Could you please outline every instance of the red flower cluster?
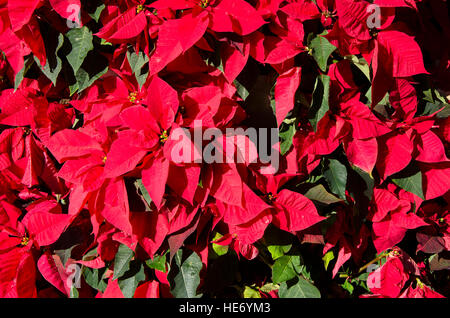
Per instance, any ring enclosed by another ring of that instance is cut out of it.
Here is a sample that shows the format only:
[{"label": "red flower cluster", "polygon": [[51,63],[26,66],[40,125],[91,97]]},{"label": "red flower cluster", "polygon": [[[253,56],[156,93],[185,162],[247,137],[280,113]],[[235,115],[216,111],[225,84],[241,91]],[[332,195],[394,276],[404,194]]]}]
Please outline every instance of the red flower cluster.
[{"label": "red flower cluster", "polygon": [[108,0],[102,1],[0,0],[0,297],[296,297],[447,297],[450,286],[448,278],[450,239],[450,162],[447,157],[450,140],[450,31],[449,6],[446,1],[416,0],[284,0]]}]

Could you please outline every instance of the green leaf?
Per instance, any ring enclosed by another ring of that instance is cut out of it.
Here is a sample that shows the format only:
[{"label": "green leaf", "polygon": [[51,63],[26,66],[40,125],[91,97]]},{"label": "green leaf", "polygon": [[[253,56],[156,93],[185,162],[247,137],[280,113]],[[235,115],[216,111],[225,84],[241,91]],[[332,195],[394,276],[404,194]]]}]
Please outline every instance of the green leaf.
[{"label": "green leaf", "polygon": [[331,204],[335,203],[342,202],[342,199],[340,199],[328,192],[322,184],[318,184],[320,185],[315,186],[307,191],[304,195],[305,196],[310,199],[324,204]]},{"label": "green leaf", "polygon": [[365,76],[369,81],[371,81],[370,70],[370,68],[368,64],[364,58],[358,58],[357,56],[353,55],[349,56],[347,56],[346,59],[349,59]]},{"label": "green leaf", "polygon": [[80,93],[91,85],[108,71],[108,60],[103,56],[91,50],[78,71],[76,75],[76,82],[69,86],[71,95],[78,91]]},{"label": "green leaf", "polygon": [[348,291],[350,295],[353,294],[354,288],[354,286],[348,281],[350,280],[345,280],[344,284],[341,285],[343,289],[344,289]]},{"label": "green leaf", "polygon": [[56,86],[56,82],[59,75],[62,69],[62,61],[58,54],[59,51],[63,45],[64,41],[64,35],[59,33],[57,45],[55,51],[47,52],[47,58],[46,63],[44,67],[42,67],[38,58],[34,55],[34,60],[47,78],[52,81],[53,85]]},{"label": "green leaf", "polygon": [[109,42],[102,38],[100,41],[100,45],[105,46],[113,46],[113,44]]},{"label": "green leaf", "polygon": [[100,6],[96,7],[95,11],[93,13],[89,13],[89,15],[97,24],[100,18],[101,14],[105,8],[106,7],[105,4],[101,4]]},{"label": "green leaf", "polygon": [[78,92],[81,92],[90,86],[98,79],[105,74],[108,70],[108,68],[106,67],[98,73],[94,74],[95,75],[91,77],[89,73],[87,72],[82,68],[80,68],[77,74],[78,81],[77,84],[77,88]]},{"label": "green leaf", "polygon": [[146,262],[145,262],[148,267],[152,269],[158,270],[165,273],[166,271],[166,254],[162,255],[156,255],[151,259],[146,260]]},{"label": "green leaf", "polygon": [[270,292],[275,290],[279,290],[279,285],[271,283],[268,283],[264,285],[260,288],[260,291],[266,293],[270,293]]},{"label": "green leaf", "polygon": [[130,248],[123,244],[122,243],[119,247],[115,257],[114,264],[114,271],[113,280],[114,280],[122,276],[125,272],[129,270],[130,266],[130,262],[134,254],[133,250],[130,249]]},{"label": "green leaf", "polygon": [[325,34],[321,34],[314,38],[309,45],[309,48],[313,49],[312,50],[312,55],[316,61],[320,69],[325,72],[327,69],[327,63],[328,59],[332,53],[336,50],[336,47],[330,43],[327,39],[321,36]]},{"label": "green leaf", "polygon": [[367,286],[367,280],[370,273],[368,272],[363,272],[352,282],[356,282],[356,286],[358,286],[364,289],[368,292],[370,292],[370,290]]},{"label": "green leaf", "polygon": [[134,52],[127,51],[127,58],[130,65],[132,71],[135,75],[135,76],[140,88],[143,86],[146,81],[149,74],[148,63],[149,63],[149,59],[147,55],[145,55],[142,51],[137,54]]},{"label": "green leaf", "polygon": [[246,285],[243,294],[244,298],[261,298],[259,291],[254,288],[247,286]]},{"label": "green leaf", "polygon": [[30,69],[33,63],[33,58],[32,60],[31,56],[29,56],[25,58],[24,62],[24,66],[16,75],[14,85],[14,90],[15,92],[20,85],[29,69]]},{"label": "green leaf", "polygon": [[135,185],[138,190],[139,190],[141,194],[148,206],[149,208],[151,205],[152,200],[149,194],[142,181],[142,179],[139,179],[135,181]]},{"label": "green leaf", "polygon": [[[279,135],[281,140],[280,145],[280,151],[282,155],[286,154],[291,148],[293,143],[293,139],[296,132],[296,130],[295,123],[294,123],[290,125],[287,125],[287,129],[283,129],[283,131],[280,130],[280,131]],[[283,127],[286,124],[282,124]]]},{"label": "green leaf", "polygon": [[317,124],[323,117],[329,109],[329,99],[330,77],[322,74],[317,77],[314,89],[313,96],[309,113],[309,120],[315,132],[317,129]]},{"label": "green leaf", "polygon": [[[358,176],[364,183],[364,190],[366,190],[362,193],[367,197],[369,201],[371,200],[373,195],[374,181],[372,175],[356,166],[352,166],[352,170],[356,172]],[[360,188],[358,188],[358,192],[359,191],[363,190]]]},{"label": "green leaf", "polygon": [[424,200],[424,196],[422,186],[422,174],[419,168],[413,163],[406,168],[400,172],[392,176],[391,177],[392,181],[398,186],[404,190],[415,194]]},{"label": "green leaf", "polygon": [[292,244],[288,244],[290,245],[271,245],[267,247],[271,255],[273,260],[275,260],[281,257],[291,250]]},{"label": "green leaf", "polygon": [[130,268],[126,271],[122,277],[118,279],[118,284],[125,298],[132,298],[139,283],[146,279],[144,268],[143,264],[141,262],[135,260],[135,261],[131,262]]},{"label": "green leaf", "polygon": [[434,103],[433,90],[431,88],[427,88],[429,89],[423,90],[422,94],[423,92],[424,98],[422,98],[426,101],[431,102],[429,103]]},{"label": "green leaf", "polygon": [[238,94],[242,99],[244,102],[249,95],[250,94],[246,87],[239,82],[238,80],[234,80],[234,83]]},{"label": "green leaf", "polygon": [[[214,252],[219,256],[221,256],[227,254],[229,249],[228,246],[219,245],[219,244],[212,243],[212,246],[211,246]],[[221,238],[223,235],[219,234],[221,233],[216,232],[213,238],[213,241],[215,241]]]},{"label": "green leaf", "polygon": [[176,298],[197,298],[201,297],[201,294],[197,294],[197,289],[200,283],[200,277],[199,275],[203,265],[199,256],[195,252],[179,249],[175,255],[168,276],[168,278],[172,295]]},{"label": "green leaf", "polygon": [[92,269],[87,267],[83,267],[83,275],[87,284],[93,288],[99,291],[104,292],[107,286],[107,282],[104,276],[106,272],[107,268],[106,267],[99,269]]},{"label": "green leaf", "polygon": [[94,49],[93,40],[93,35],[91,31],[85,26],[81,28],[75,28],[66,33],[66,37],[67,37],[72,47],[71,52],[67,55],[67,59],[73,70],[73,73],[78,75],[78,71],[83,63],[89,52]]},{"label": "green leaf", "polygon": [[436,117],[440,119],[447,119],[445,118],[450,117],[450,104],[443,104],[442,107],[444,107],[443,109],[436,114]]},{"label": "green leaf", "polygon": [[280,288],[278,294],[280,298],[321,298],[320,292],[315,286],[303,278],[301,277],[297,277],[292,280],[287,282],[280,283]]},{"label": "green leaf", "polygon": [[266,231],[264,236],[264,240],[268,250],[271,255],[273,260],[277,259],[289,252],[292,247],[292,235],[273,226],[269,226]]},{"label": "green leaf", "polygon": [[324,176],[332,192],[336,194],[341,198],[345,200],[346,198],[345,193],[346,189],[347,177],[347,171],[346,167],[337,160],[331,158],[329,161],[328,169],[324,172]]},{"label": "green leaf", "polygon": [[333,251],[331,251],[331,250],[327,252],[322,258],[323,262],[324,260],[324,266],[326,271],[328,268],[328,266],[331,260],[332,261],[335,257]]},{"label": "green leaf", "polygon": [[285,255],[276,260],[272,268],[272,281],[275,283],[279,283],[284,282],[290,280],[300,274],[302,270],[302,261],[300,255]]},{"label": "green leaf", "polygon": [[443,98],[436,90],[435,92],[436,96],[440,96],[433,102],[427,102],[421,114],[419,115],[424,116],[428,116],[436,112],[438,112],[435,117],[442,118],[446,118],[450,116],[450,106],[446,101],[442,101],[441,98]]},{"label": "green leaf", "polygon": [[77,289],[72,285],[70,291],[69,299],[70,298],[79,298],[79,293]]}]

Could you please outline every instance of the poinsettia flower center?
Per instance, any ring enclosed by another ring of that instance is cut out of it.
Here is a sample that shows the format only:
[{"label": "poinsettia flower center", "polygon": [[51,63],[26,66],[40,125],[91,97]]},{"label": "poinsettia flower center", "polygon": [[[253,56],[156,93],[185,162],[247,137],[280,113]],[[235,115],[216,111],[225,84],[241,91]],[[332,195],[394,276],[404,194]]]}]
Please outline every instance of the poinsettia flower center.
[{"label": "poinsettia flower center", "polygon": [[27,236],[23,236],[20,244],[23,246],[27,246],[29,242],[29,237]]},{"label": "poinsettia flower center", "polygon": [[30,135],[32,131],[30,128],[23,128],[23,135],[26,136]]},{"label": "poinsettia flower center", "polygon": [[334,17],[334,14],[328,10],[326,10],[322,12],[322,14],[325,18],[329,19],[327,18],[330,18]]},{"label": "poinsettia flower center", "polygon": [[266,200],[270,203],[271,203],[276,200],[277,195],[270,192],[268,192],[265,196]]},{"label": "poinsettia flower center", "polygon": [[370,34],[372,38],[376,38],[379,32],[376,28],[373,28],[369,29],[369,34]]},{"label": "poinsettia flower center", "polygon": [[396,257],[400,256],[400,254],[398,250],[392,250],[390,253],[390,255]]},{"label": "poinsettia flower center", "polygon": [[144,10],[144,5],[140,4],[139,4],[136,9],[136,13],[138,14]]},{"label": "poinsettia flower center", "polygon": [[161,144],[163,144],[168,140],[169,136],[168,137],[168,133],[166,130],[160,135],[159,139]]},{"label": "poinsettia flower center", "polygon": [[103,164],[105,164],[107,160],[107,156],[104,156],[102,159]]},{"label": "poinsettia flower center", "polygon": [[133,92],[129,94],[129,100],[131,103],[135,103],[137,101],[138,97],[138,93],[137,92]]},{"label": "poinsettia flower center", "polygon": [[202,0],[199,2],[199,6],[203,8],[204,9],[208,7],[210,2],[210,0]]},{"label": "poinsettia flower center", "polygon": [[422,289],[424,288],[424,285],[422,281],[418,278],[416,278],[417,286]]}]

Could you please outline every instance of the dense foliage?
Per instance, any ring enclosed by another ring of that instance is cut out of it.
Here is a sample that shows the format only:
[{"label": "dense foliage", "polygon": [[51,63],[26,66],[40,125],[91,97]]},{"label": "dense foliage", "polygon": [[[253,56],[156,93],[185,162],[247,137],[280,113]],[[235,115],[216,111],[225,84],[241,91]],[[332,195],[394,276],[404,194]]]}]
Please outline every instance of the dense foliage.
[{"label": "dense foliage", "polygon": [[[450,140],[450,6],[446,0],[156,0],[0,0],[0,297],[288,297],[450,297],[450,162],[447,158]],[[261,159],[271,153],[270,161]]]}]

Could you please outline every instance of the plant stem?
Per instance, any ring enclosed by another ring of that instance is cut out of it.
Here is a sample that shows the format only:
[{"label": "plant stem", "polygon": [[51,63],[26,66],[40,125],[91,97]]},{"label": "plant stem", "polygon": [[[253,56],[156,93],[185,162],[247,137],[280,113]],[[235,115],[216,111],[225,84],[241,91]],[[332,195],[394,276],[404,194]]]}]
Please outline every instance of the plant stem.
[{"label": "plant stem", "polygon": [[366,269],[367,269],[367,267],[376,262],[387,256],[390,253],[385,252],[381,254],[380,255],[363,266],[359,269],[358,273],[360,273]]},{"label": "plant stem", "polygon": [[[370,265],[379,261],[383,258],[387,256],[389,254],[388,252],[384,252],[360,268],[357,273],[358,274],[362,272],[370,266]],[[344,273],[340,273],[339,276],[341,278],[346,278],[351,277],[354,275],[349,275]]]}]

